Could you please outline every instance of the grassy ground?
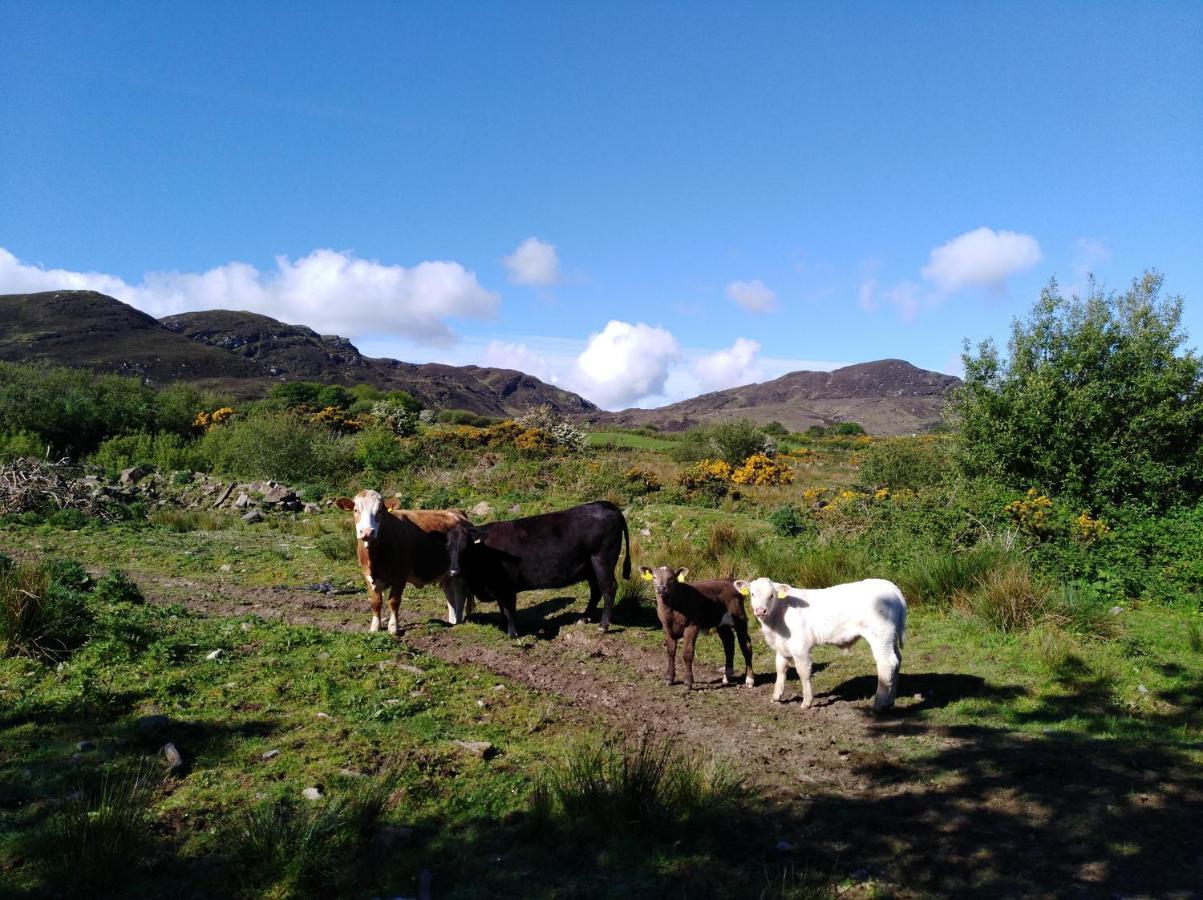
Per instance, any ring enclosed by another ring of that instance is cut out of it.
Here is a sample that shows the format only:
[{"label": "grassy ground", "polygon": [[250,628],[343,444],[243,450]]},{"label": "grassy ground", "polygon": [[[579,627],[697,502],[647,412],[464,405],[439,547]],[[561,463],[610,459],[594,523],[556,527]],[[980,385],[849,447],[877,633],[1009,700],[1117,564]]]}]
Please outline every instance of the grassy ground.
[{"label": "grassy ground", "polygon": [[[517,642],[505,639],[496,610],[482,608],[468,625],[446,628],[438,590],[407,591],[401,639],[364,633],[368,615],[343,512],[192,531],[186,523],[68,529],[11,522],[0,525],[0,548],[24,561],[70,556],[97,573],[119,566],[134,575],[148,604],[93,603],[92,639],[63,661],[0,658],[0,893],[19,897],[94,892],[102,875],[116,894],[147,896],[413,896],[429,881],[433,896],[733,896],[1122,895],[1192,896],[1203,877],[1196,852],[1203,790],[1203,640],[1191,611],[1127,602],[1092,631],[1053,618],[1005,632],[953,602],[912,603],[897,711],[879,719],[867,715],[873,665],[863,644],[847,656],[827,647],[816,655],[816,709],[770,704],[772,658],[754,632],[756,688],[720,688],[721,650],[713,635],[699,640],[697,692],[662,685],[663,642],[641,581],[627,584],[609,636],[578,623],[584,589],[523,594]],[[749,567],[815,565],[813,537],[779,538],[763,511],[816,483],[831,489],[854,479],[842,449],[799,466],[799,484],[708,508],[645,497],[627,507],[636,564],[690,565],[696,576],[765,574]],[[592,484],[583,464],[551,491],[551,506]],[[169,741],[183,754],[184,768],[166,776],[161,749]],[[505,508],[485,472],[471,497]],[[621,458],[669,471],[660,453]],[[357,590],[345,596],[302,589],[321,582]],[[456,741],[490,743],[483,756]],[[656,778],[656,752],[673,760]]]}]

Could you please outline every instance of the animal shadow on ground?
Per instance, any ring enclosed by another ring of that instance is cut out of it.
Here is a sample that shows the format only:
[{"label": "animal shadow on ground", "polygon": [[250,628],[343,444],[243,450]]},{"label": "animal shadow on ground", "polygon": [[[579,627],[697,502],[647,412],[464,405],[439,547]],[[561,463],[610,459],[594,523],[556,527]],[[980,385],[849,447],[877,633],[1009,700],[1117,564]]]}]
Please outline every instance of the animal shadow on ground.
[{"label": "animal shadow on ground", "polygon": [[[1024,693],[1023,689],[1016,686],[990,685],[980,676],[943,673],[903,673],[899,677],[897,696],[900,701],[906,701],[904,705],[896,705],[889,714],[901,717],[912,716],[927,710],[940,708],[969,697],[987,697],[993,700],[1011,699]],[[816,694],[816,703],[871,701],[877,688],[876,675],[865,675],[847,679],[824,694]]]},{"label": "animal shadow on ground", "polygon": [[[979,897],[1037,895],[1102,897],[1131,896],[1197,897],[1203,880],[1203,859],[1197,851],[1203,832],[1203,772],[1180,741],[1183,721],[1198,712],[1169,706],[1143,712],[1138,724],[1107,683],[1070,659],[1058,675],[1065,693],[1035,699],[1013,714],[1016,721],[1049,726],[1035,733],[974,725],[934,728],[912,718],[905,732],[938,738],[934,752],[900,761],[877,751],[851,754],[851,773],[863,788],[853,792],[826,790],[809,799],[806,851],[820,858],[848,860],[848,847],[855,847],[855,865],[890,874],[893,883],[928,893]],[[1019,688],[997,688],[967,676],[918,673],[903,676],[902,695],[921,693],[925,699],[897,711],[903,718],[968,697],[987,702],[1000,696],[1017,696]],[[856,700],[872,692],[872,679],[857,678],[837,686],[838,695]],[[1203,690],[1203,676],[1175,692],[1176,698],[1198,698]],[[871,726],[884,734],[901,734],[889,716]],[[1126,721],[1139,729],[1130,737],[1113,737]],[[1072,717],[1077,730],[1070,732],[1054,727]]]}]

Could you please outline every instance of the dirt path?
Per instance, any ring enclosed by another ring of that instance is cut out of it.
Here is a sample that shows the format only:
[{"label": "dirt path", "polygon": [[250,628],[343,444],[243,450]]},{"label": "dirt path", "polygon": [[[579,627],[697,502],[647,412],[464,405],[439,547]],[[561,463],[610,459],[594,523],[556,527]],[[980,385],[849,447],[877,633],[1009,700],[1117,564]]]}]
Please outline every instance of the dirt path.
[{"label": "dirt path", "polygon": [[[469,662],[602,716],[620,733],[645,731],[709,751],[733,763],[748,785],[771,803],[765,833],[785,864],[847,874],[865,892],[892,895],[1197,897],[1203,880],[1203,776],[1181,750],[1136,742],[1094,740],[1049,729],[1041,735],[985,726],[933,726],[923,712],[964,697],[1014,696],[1015,689],[986,684],[977,678],[904,666],[901,695],[894,713],[876,718],[867,712],[874,677],[853,678],[823,696],[814,710],[769,702],[773,674],[761,672],[756,688],[720,687],[713,667],[697,669],[700,691],[662,685],[663,651],[624,632],[648,624],[620,626],[603,636],[593,626],[569,624],[580,605],[543,601],[544,617],[528,611],[526,622],[545,634],[517,641],[481,641],[478,630],[447,627],[432,620],[432,603],[405,601],[402,614],[403,642],[446,661]],[[146,575],[141,580],[151,601],[178,602],[204,615],[252,615],[335,630],[361,631],[367,620],[363,596],[330,596],[304,591],[205,583]],[[1033,710],[1055,726],[1058,716],[1082,713],[1074,708]]]}]

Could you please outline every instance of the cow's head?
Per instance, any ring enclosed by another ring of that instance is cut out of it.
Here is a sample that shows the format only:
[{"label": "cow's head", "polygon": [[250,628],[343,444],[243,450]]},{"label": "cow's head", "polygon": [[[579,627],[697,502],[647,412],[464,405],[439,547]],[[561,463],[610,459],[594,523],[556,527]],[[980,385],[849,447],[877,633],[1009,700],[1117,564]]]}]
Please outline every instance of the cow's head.
[{"label": "cow's head", "polygon": [[353,511],[357,540],[363,541],[365,546],[375,539],[379,533],[381,517],[389,510],[396,509],[399,504],[395,497],[384,500],[378,492],[371,490],[360,491],[354,498],[339,498],[334,502],[338,508]]},{"label": "cow's head", "polygon": [[685,567],[675,569],[665,566],[657,567],[653,569],[642,565],[640,569],[642,578],[653,583],[658,600],[668,598],[672,593],[677,583],[685,580],[689,573],[689,569]]},{"label": "cow's head", "polygon": [[776,604],[787,597],[790,589],[789,585],[774,582],[768,578],[762,577],[752,581],[736,580],[733,585],[744,596],[749,598],[753,614],[759,619],[763,619],[771,615]]},{"label": "cow's head", "polygon": [[466,558],[471,555],[473,547],[484,540],[485,533],[469,523],[464,522],[456,525],[448,531],[446,536],[449,565],[448,574],[455,578],[463,573]]}]

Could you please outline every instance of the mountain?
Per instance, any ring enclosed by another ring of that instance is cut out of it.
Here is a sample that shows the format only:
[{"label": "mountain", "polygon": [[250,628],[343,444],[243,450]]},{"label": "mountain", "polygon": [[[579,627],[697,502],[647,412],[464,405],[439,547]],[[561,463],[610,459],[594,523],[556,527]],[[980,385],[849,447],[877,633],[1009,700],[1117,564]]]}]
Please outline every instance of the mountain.
[{"label": "mountain", "polygon": [[858,422],[871,434],[892,435],[926,430],[940,423],[948,389],[960,383],[959,378],[918,368],[900,359],[888,359],[842,367],[830,372],[796,371],[767,382],[746,385],[703,395],[655,409],[633,409],[587,416],[586,420],[596,424],[610,424],[634,427],[651,425],[665,430],[680,430],[703,423],[747,418],[761,424],[776,420],[792,431],[801,431],[810,426],[845,421]]},{"label": "mountain", "polygon": [[894,359],[857,364],[828,372],[796,371],[771,381],[711,393],[655,409],[629,409],[614,413],[603,411],[583,398],[518,371],[485,367],[411,363],[366,357],[346,338],[328,335],[251,312],[220,310],[179,314],[157,320],[112,297],[89,291],[57,291],[36,294],[0,295],[0,360],[86,367],[137,376],[157,385],[185,379],[241,397],[261,396],[272,384],[292,380],[320,381],[351,386],[365,382],[383,390],[407,390],[428,408],[464,410],[494,416],[514,415],[545,402],[562,413],[596,425],[653,426],[672,431],[707,422],[743,418],[762,423],[777,421],[794,431],[838,421],[856,421],[873,434],[899,434],[927,429],[940,422],[947,390],[960,380]]},{"label": "mountain", "polygon": [[159,321],[112,297],[89,291],[58,291],[23,295],[0,295],[0,360],[89,367],[102,371],[137,376],[157,385],[185,379],[241,397],[261,396],[272,384],[292,380],[313,380],[348,385],[368,383],[382,390],[407,390],[426,406],[498,416],[514,415],[545,403],[567,415],[593,414],[599,409],[584,398],[512,369],[411,363],[365,357],[347,338],[321,335],[304,326],[286,324],[256,313],[221,310],[173,315]]}]

